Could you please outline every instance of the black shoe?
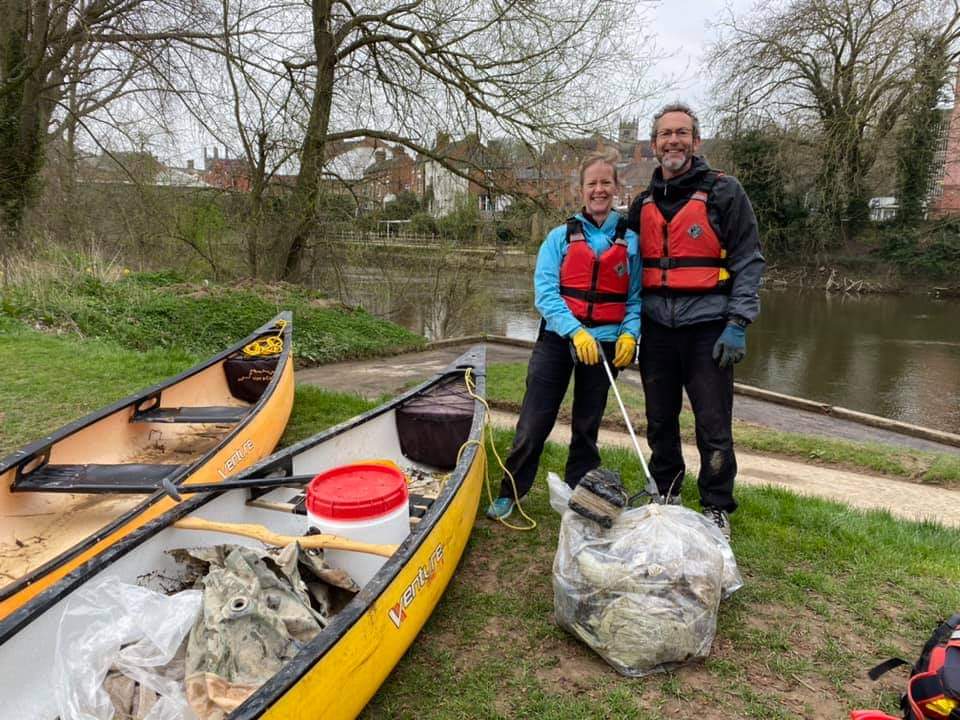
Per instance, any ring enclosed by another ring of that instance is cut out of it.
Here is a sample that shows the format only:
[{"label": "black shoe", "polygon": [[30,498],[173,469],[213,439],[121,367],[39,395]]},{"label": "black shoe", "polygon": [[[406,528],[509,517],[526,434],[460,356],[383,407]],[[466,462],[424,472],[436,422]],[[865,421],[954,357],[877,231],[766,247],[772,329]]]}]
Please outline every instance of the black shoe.
[{"label": "black shoe", "polygon": [[727,541],[731,539],[731,531],[728,512],[718,507],[710,505],[707,505],[702,508],[702,514],[711,522],[717,526]]}]

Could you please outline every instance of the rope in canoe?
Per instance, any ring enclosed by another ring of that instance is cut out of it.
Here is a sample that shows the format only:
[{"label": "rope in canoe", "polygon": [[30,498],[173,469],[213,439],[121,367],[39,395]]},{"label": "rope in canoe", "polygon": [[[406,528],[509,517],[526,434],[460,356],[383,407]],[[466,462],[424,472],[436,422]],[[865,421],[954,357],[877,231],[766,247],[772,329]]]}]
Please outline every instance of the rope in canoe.
[{"label": "rope in canoe", "polygon": [[249,357],[257,357],[273,355],[281,353],[283,349],[283,333],[288,323],[282,319],[277,321],[275,334],[261,337],[255,340],[243,347],[243,354]]}]

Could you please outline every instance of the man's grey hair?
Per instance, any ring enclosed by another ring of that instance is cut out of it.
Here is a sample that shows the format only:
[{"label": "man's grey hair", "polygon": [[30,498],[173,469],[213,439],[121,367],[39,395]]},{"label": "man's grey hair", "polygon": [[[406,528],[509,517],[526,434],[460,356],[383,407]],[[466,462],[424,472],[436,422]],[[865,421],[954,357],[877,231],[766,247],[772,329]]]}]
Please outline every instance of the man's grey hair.
[{"label": "man's grey hair", "polygon": [[698,117],[688,104],[677,101],[662,107],[659,111],[654,114],[651,127],[651,143],[656,141],[657,126],[659,119],[663,117],[666,113],[675,112],[680,112],[690,116],[692,123],[693,139],[700,139],[700,123]]}]

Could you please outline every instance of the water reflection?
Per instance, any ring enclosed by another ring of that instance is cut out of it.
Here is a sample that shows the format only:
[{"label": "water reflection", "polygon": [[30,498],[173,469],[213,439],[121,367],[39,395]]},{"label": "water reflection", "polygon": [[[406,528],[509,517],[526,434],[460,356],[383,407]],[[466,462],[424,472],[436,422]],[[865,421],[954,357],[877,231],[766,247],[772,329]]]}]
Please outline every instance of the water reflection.
[{"label": "water reflection", "polygon": [[[762,294],[762,313],[759,322],[748,331],[748,356],[737,369],[738,382],[953,432],[960,432],[960,300],[938,300],[923,296],[843,296],[787,290],[765,290]],[[480,260],[439,253],[431,268],[389,265],[340,268],[344,302],[354,303],[432,339],[486,333],[533,340],[540,320],[533,307],[532,271],[504,269],[495,259]]]},{"label": "water reflection", "polygon": [[737,372],[739,380],[757,386],[955,432],[960,431],[960,335],[956,320],[959,302],[919,296],[841,296],[785,291],[764,291],[761,320],[749,331],[749,355]]}]

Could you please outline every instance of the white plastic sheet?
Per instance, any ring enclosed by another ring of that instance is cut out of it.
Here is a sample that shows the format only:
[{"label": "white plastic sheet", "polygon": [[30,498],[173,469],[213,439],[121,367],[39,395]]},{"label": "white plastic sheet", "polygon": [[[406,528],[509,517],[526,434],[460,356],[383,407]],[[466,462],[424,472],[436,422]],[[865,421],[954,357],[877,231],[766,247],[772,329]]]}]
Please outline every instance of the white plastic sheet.
[{"label": "white plastic sheet", "polygon": [[719,602],[743,585],[731,548],[716,526],[697,512],[683,507],[652,504],[625,510],[609,530],[567,509],[563,516],[553,570],[556,618],[559,624],[591,647],[621,674],[638,677],[708,655],[716,630]]},{"label": "white plastic sheet", "polygon": [[160,671],[173,659],[198,616],[201,606],[201,591],[189,590],[168,597],[141,587],[123,583],[113,577],[106,577],[80,589],[71,596],[61,620],[57,636],[55,663],[55,691],[61,720],[112,720],[116,712],[102,683],[112,667],[158,694],[159,698],[144,720],[196,720],[189,707],[180,681],[163,676]]}]

